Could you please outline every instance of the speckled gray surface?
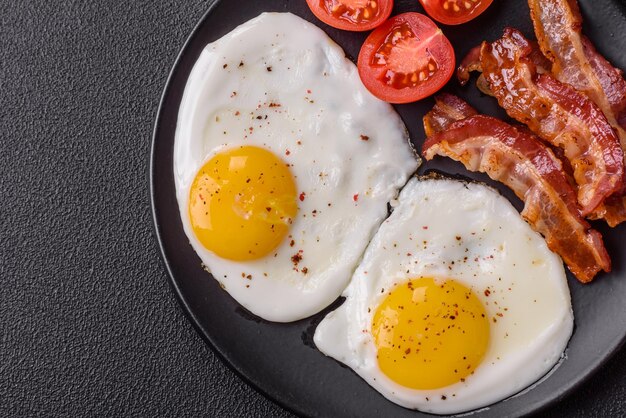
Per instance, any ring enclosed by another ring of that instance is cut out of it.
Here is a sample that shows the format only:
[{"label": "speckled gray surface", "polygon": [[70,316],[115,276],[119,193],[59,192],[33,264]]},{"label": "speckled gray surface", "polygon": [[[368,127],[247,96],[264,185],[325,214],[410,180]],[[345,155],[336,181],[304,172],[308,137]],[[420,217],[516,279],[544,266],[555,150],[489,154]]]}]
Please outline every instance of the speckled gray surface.
[{"label": "speckled gray surface", "polygon": [[[242,382],[207,347],[187,320],[169,288],[152,229],[148,185],[148,163],[151,134],[161,92],[179,48],[212,1],[113,1],[87,2],[31,0],[3,6],[0,17],[0,416],[292,416]],[[626,416],[626,349],[622,351],[577,391],[546,411],[545,415],[577,417]]]}]

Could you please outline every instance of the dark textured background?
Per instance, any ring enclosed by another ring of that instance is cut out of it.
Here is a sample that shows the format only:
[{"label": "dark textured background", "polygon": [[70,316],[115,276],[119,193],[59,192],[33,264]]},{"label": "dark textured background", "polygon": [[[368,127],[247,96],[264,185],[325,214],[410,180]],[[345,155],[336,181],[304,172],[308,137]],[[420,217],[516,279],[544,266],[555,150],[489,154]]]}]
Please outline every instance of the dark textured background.
[{"label": "dark textured background", "polygon": [[[148,187],[148,166],[151,132],[162,89],[180,47],[212,1],[102,1],[85,4],[75,1],[22,0],[0,8],[0,416],[291,416],[245,384],[217,359],[189,324],[171,292],[153,234]],[[626,416],[626,348],[577,391],[545,413],[576,417]]]}]

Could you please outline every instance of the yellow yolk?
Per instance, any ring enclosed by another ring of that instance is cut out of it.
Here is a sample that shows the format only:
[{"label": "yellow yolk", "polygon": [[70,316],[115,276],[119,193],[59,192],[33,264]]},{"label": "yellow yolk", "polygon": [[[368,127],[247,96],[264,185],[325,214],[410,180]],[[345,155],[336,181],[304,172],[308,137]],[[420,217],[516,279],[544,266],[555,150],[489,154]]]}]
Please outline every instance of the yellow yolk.
[{"label": "yellow yolk", "polygon": [[481,361],[487,349],[489,341],[489,325],[483,304],[470,289],[453,280],[438,282],[431,278],[420,278],[412,280],[393,289],[376,310],[373,321],[372,331],[377,349],[378,364],[383,373],[393,381],[408,388],[424,390],[441,388],[462,381],[471,374]]},{"label": "yellow yolk", "polygon": [[196,175],[191,187],[189,205],[189,213],[194,234],[204,247],[223,258],[240,261],[256,259],[264,256],[273,251],[283,240],[297,211],[295,181],[286,163],[269,151],[258,147],[244,146],[219,153],[204,164]]}]

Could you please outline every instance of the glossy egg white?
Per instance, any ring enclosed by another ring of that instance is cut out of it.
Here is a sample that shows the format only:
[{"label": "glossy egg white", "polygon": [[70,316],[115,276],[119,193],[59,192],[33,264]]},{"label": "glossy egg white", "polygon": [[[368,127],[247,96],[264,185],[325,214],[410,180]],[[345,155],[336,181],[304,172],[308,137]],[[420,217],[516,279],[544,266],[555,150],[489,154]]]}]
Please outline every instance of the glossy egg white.
[{"label": "glossy egg white", "polygon": [[[552,369],[562,356],[573,329],[573,318],[570,296],[562,261],[548,249],[543,238],[528,226],[509,202],[495,191],[484,185],[444,179],[414,179],[403,189],[391,215],[383,224],[371,242],[344,295],[347,299],[340,307],[326,316],[316,329],[314,340],[319,350],[350,367],[370,385],[391,401],[408,408],[439,414],[453,414],[484,407],[515,394],[538,380]],[[398,385],[380,371],[376,357],[377,352],[371,332],[374,312],[391,288],[418,277],[429,277],[441,280],[454,279],[473,290],[483,303],[490,323],[490,341],[483,361],[465,381],[435,390],[414,390]]]},{"label": "glossy egg white", "polygon": [[[197,60],[187,82],[178,117],[173,158],[176,192],[183,226],[191,244],[206,268],[230,295],[251,312],[267,320],[282,322],[294,321],[314,314],[333,302],[345,288],[367,244],[388,213],[388,205],[418,166],[418,159],[411,147],[405,126],[390,105],[375,98],[361,84],[355,65],[345,57],[344,51],[316,26],[290,13],[264,13],[207,46]],[[290,235],[271,255],[253,261],[239,262],[222,259],[203,247],[194,236],[188,213],[189,189],[197,172],[204,163],[221,151],[243,145],[254,145],[271,151],[289,165],[302,198],[298,200],[299,211],[291,226]],[[292,257],[299,253],[302,259],[295,266]]]}]

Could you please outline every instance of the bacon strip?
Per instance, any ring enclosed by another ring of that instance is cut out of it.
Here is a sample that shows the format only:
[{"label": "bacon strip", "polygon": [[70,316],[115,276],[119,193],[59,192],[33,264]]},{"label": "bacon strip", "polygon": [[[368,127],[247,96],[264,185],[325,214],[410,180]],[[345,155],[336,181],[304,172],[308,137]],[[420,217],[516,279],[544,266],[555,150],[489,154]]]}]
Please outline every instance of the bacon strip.
[{"label": "bacon strip", "polygon": [[[510,187],[525,204],[522,215],[532,228],[544,236],[549,248],[561,256],[572,273],[583,283],[589,282],[601,270],[610,271],[611,263],[600,234],[591,228],[581,215],[577,205],[575,193],[562,170],[561,163],[551,150],[536,137],[524,130],[516,128],[492,117],[481,115],[470,116],[457,121],[458,112],[451,116],[448,124],[438,123],[438,126],[448,126],[445,130],[433,134],[427,138],[422,151],[425,158],[430,161],[436,155],[446,156],[463,163],[468,170],[485,172],[493,179]],[[435,113],[430,113],[424,118],[426,125],[434,126],[430,120],[436,113],[439,120],[443,117],[443,109],[449,106],[450,100],[438,98]]]},{"label": "bacon strip", "polygon": [[615,227],[626,221],[626,196],[615,196],[609,198],[604,202],[592,213],[587,216],[588,219],[595,220],[603,220],[611,227]]},{"label": "bacon strip", "polygon": [[560,82],[549,74],[539,74],[532,57],[533,47],[518,30],[507,28],[502,38],[490,44],[486,42],[482,45],[480,57],[483,74],[499,103],[511,117],[527,125],[533,132],[552,145],[560,148],[573,169],[573,175],[578,187],[578,200],[585,216],[592,213],[606,198],[622,190],[624,177],[624,156],[617,137],[601,111],[591,100],[568,85]]},{"label": "bacon strip", "polygon": [[[482,44],[471,49],[469,53],[465,56],[457,70],[457,79],[463,87],[470,79],[470,73],[476,71],[482,72],[481,54]],[[535,66],[538,73],[542,74],[551,72],[552,64],[542,53],[537,42],[527,40],[528,43],[531,49],[527,57]],[[482,74],[477,82],[482,93],[494,96],[490,91],[485,91],[480,87]]]},{"label": "bacon strip", "polygon": [[589,39],[583,36],[582,41],[584,53],[592,68],[594,74],[597,78],[610,105],[619,127],[621,127],[620,131],[625,132],[626,126],[626,80],[624,79],[622,70],[615,68],[601,55],[597,51]]},{"label": "bacon strip", "polygon": [[[479,45],[475,47],[465,56],[457,70],[457,78],[462,86],[466,85],[470,78],[470,73],[474,71],[478,71],[482,72],[482,66],[480,60],[480,53],[482,45]],[[491,96],[494,96],[487,81],[482,74],[477,78],[476,84],[479,90],[484,94]]]},{"label": "bacon strip", "polygon": [[[612,66],[603,56],[598,53],[592,43],[582,35],[582,17],[576,0],[528,0],[531,16],[540,47],[547,58],[553,62],[552,72],[560,81],[570,84],[585,94],[598,105],[611,125],[616,131],[624,151],[626,152],[626,82],[620,70]],[[611,227],[626,221],[626,197],[610,199],[593,213],[593,218],[604,218]]]},{"label": "bacon strip", "polygon": [[614,227],[620,224],[626,220],[626,197],[622,196],[615,196],[607,199],[588,219],[603,219],[610,227]]},{"label": "bacon strip", "polygon": [[466,85],[470,78],[470,73],[476,71],[482,72],[482,65],[480,59],[481,54],[482,44],[471,49],[467,55],[463,59],[459,67],[458,67],[456,75],[458,80],[462,86]]},{"label": "bacon strip", "polygon": [[435,99],[436,103],[432,110],[424,117],[423,121],[426,135],[431,136],[438,132],[446,130],[451,123],[461,120],[479,113],[467,103],[456,96],[446,93],[440,93]]},{"label": "bacon strip", "polygon": [[541,50],[548,59],[553,62],[552,73],[561,81],[569,84],[584,93],[600,107],[613,127],[617,129],[624,148],[626,148],[626,92],[626,83],[620,70],[615,68],[603,57],[596,50],[592,43],[582,35],[582,17],[576,0],[528,0],[535,31]]}]

